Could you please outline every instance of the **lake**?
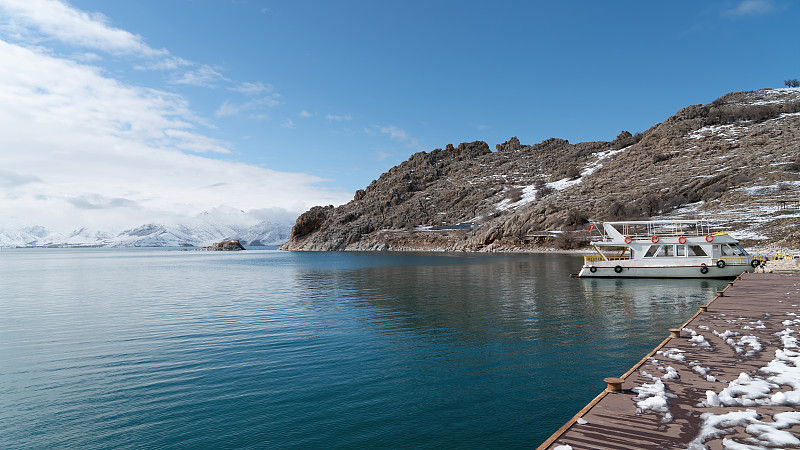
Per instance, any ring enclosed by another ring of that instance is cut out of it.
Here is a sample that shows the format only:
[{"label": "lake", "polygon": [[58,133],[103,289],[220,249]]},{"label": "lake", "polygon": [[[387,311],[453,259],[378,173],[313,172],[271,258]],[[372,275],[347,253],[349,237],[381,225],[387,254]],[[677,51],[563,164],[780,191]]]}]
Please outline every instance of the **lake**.
[{"label": "lake", "polygon": [[434,448],[536,447],[606,387],[603,378],[623,374],[727,283],[719,280],[586,280],[569,278],[583,263],[580,256],[560,254],[381,253],[299,253],[259,250],[240,252],[203,252],[151,249],[4,249],[0,255],[0,448],[351,448],[355,447]]}]

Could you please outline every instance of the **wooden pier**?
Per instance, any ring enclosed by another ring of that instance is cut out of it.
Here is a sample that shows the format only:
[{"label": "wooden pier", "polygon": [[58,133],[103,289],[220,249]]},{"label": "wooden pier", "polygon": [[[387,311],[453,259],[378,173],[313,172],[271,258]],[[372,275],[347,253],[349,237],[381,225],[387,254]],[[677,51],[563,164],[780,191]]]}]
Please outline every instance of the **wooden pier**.
[{"label": "wooden pier", "polygon": [[786,274],[746,273],[732,282],[680,328],[664,331],[666,339],[635,366],[618,378],[609,373],[608,387],[544,443],[538,449],[579,449],[720,448],[740,445],[749,448],[800,448],[800,298],[800,276]]}]

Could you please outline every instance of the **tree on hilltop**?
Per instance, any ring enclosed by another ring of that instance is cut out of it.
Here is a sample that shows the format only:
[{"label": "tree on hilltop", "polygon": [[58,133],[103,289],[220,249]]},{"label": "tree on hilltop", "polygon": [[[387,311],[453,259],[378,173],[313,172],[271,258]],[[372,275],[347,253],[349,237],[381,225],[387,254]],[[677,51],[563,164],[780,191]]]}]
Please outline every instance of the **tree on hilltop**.
[{"label": "tree on hilltop", "polygon": [[800,80],[796,79],[788,79],[784,81],[785,86],[790,87],[800,87]]}]

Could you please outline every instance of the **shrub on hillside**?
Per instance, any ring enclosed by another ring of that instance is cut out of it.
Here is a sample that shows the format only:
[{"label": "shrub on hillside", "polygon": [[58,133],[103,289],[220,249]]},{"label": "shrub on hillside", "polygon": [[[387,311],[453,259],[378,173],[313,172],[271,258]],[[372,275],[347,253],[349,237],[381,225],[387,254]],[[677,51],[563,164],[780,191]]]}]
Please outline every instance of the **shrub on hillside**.
[{"label": "shrub on hillside", "polygon": [[726,183],[722,180],[720,180],[707,188],[703,196],[707,199],[714,199],[718,198],[728,191],[728,187]]},{"label": "shrub on hillside", "polygon": [[507,190],[505,194],[505,198],[509,200],[513,203],[519,202],[522,198],[523,193],[523,189],[519,187],[512,187]]},{"label": "shrub on hillside", "polygon": [[563,232],[554,238],[553,243],[555,248],[565,250],[577,249],[581,247],[581,240],[577,238],[571,233],[567,232]]},{"label": "shrub on hillside", "polygon": [[794,161],[790,162],[784,166],[785,170],[790,171],[800,171],[800,157],[799,157],[794,160]]},{"label": "shrub on hillside", "polygon": [[642,213],[643,214],[651,217],[661,212],[663,202],[661,198],[653,194],[646,194],[639,202],[639,206]]},{"label": "shrub on hillside", "polygon": [[741,173],[737,173],[737,174],[733,176],[730,180],[731,184],[736,185],[741,185],[751,181],[751,178],[745,174]]},{"label": "shrub on hillside", "polygon": [[609,220],[615,220],[625,218],[626,214],[626,209],[625,205],[615,198],[612,198],[607,201],[606,213]]},{"label": "shrub on hillside", "polygon": [[666,153],[663,153],[659,154],[654,154],[653,157],[653,163],[656,163],[665,161],[669,159],[670,159],[671,155]]},{"label": "shrub on hillside", "polygon": [[582,211],[575,209],[569,209],[564,218],[564,226],[570,229],[579,229],[588,222],[588,218],[586,216]]},{"label": "shrub on hillside", "polygon": [[567,169],[565,176],[569,178],[574,180],[575,179],[580,178],[581,174],[580,169],[576,166],[572,166]]},{"label": "shrub on hillside", "polygon": [[537,190],[536,193],[536,199],[540,199],[544,198],[550,194],[554,191],[554,189],[546,185],[544,185],[544,186]]},{"label": "shrub on hillside", "polygon": [[709,109],[706,124],[722,124],[733,123],[739,121],[752,121],[759,122],[775,118],[784,113],[794,113],[800,111],[800,102],[794,102],[779,104],[752,105],[742,104],[715,105],[716,100]]}]

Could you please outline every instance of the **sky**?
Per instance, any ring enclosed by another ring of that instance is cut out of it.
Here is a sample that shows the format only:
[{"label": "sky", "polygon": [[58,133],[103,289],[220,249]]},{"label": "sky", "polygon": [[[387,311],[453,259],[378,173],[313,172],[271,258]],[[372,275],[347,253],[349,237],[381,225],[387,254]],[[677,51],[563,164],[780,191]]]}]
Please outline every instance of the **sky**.
[{"label": "sky", "polygon": [[264,217],[291,218],[313,206],[348,202],[356,191],[415,153],[476,140],[486,141],[491,148],[515,135],[526,145],[554,137],[576,141],[611,140],[623,130],[642,132],[688,105],[709,102],[729,92],[782,86],[785,79],[800,78],[799,3],[790,0],[646,1],[371,1],[139,0],[132,2],[97,0],[0,0],[0,229],[37,225],[59,228],[121,229],[151,222],[167,223],[220,207],[259,213]]}]

